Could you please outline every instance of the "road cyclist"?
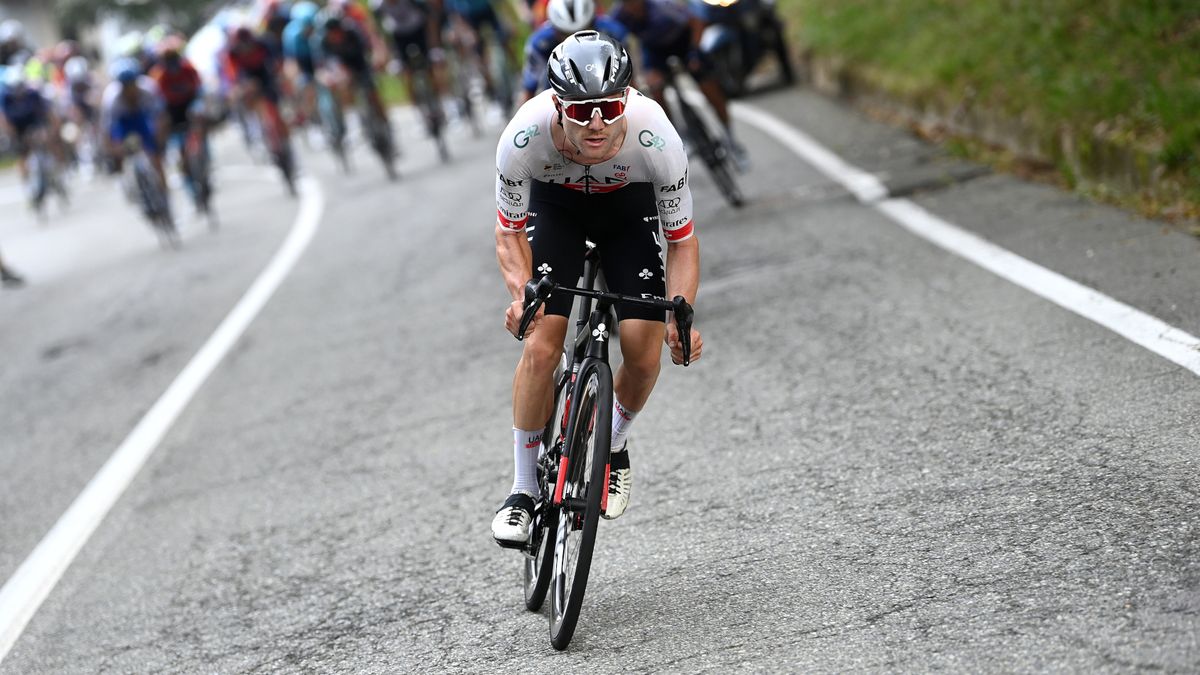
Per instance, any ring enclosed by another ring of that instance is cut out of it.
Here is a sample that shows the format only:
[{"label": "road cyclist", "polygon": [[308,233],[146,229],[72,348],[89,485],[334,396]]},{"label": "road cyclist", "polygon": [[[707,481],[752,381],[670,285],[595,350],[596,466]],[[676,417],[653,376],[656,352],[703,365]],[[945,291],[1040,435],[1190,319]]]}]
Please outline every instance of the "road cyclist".
[{"label": "road cyclist", "polygon": [[[569,35],[552,53],[547,67],[551,88],[522,105],[502,135],[497,150],[497,218],[495,234],[499,267],[513,299],[505,314],[505,327],[516,336],[524,310],[526,282],[546,274],[567,285],[580,277],[586,241],[594,242],[608,287],[615,294],[658,299],[677,296],[693,302],[699,282],[699,245],[694,230],[687,158],[677,133],[659,105],[630,86],[632,63],[621,42],[592,30]],[[522,548],[528,544],[534,515],[548,495],[541,494],[536,470],[545,427],[553,412],[553,375],[562,357],[572,299],[566,293],[549,298],[529,327],[513,382],[514,479],[508,496],[492,521],[492,536],[501,547]],[[673,363],[684,363],[680,332],[661,310],[617,306],[623,363],[615,375],[609,480],[604,518],[618,518],[628,506],[632,483],[628,435],[631,424],[644,407],[659,375],[662,344],[668,344]],[[700,358],[703,344],[699,332],[689,330],[692,361]]]},{"label": "road cyclist", "polygon": [[57,169],[62,154],[57,142],[57,121],[51,105],[38,82],[30,81],[22,64],[5,67],[0,92],[0,131],[6,132],[16,143],[19,175],[29,191],[30,206],[41,215],[42,203],[48,192],[54,189],[65,201],[66,193]]},{"label": "road cyclist", "polygon": [[[210,187],[208,170],[210,156],[205,121],[199,113],[203,108],[203,88],[199,73],[183,54],[184,42],[178,35],[169,35],[158,45],[158,57],[148,76],[156,83],[163,98],[166,121],[167,150],[175,148],[178,154],[180,174],[183,178],[185,187],[200,212],[208,213],[208,194]],[[188,139],[194,133],[200,134],[197,139]],[[199,157],[188,156],[199,153]]]},{"label": "road cyclist", "polygon": [[696,82],[722,126],[727,144],[740,171],[746,171],[750,165],[746,149],[735,136],[725,93],[713,72],[712,65],[699,46],[703,23],[690,7],[672,0],[620,0],[610,9],[610,15],[636,36],[642,48],[642,75],[650,95],[666,108],[665,89],[670,78],[671,60],[676,58],[685,65],[688,72]]},{"label": "road cyclist", "polygon": [[395,138],[373,74],[373,62],[372,41],[359,26],[360,22],[350,18],[336,7],[329,6],[316,19],[317,29],[312,41],[314,57],[327,84],[338,93],[338,99],[352,101],[354,92],[362,92],[363,98],[361,120],[363,129],[371,145],[382,161],[389,178],[396,178],[394,163],[397,152]]}]

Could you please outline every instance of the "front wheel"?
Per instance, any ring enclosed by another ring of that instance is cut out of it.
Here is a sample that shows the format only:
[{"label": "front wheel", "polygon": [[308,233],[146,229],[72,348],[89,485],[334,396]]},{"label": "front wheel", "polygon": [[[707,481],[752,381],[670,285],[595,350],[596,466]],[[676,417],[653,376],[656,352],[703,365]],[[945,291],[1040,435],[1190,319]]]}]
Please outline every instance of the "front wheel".
[{"label": "front wheel", "polygon": [[564,451],[554,496],[559,498],[550,588],[552,601],[550,617],[551,643],[555,649],[565,650],[575,631],[585,593],[598,524],[606,491],[606,478],[610,448],[613,387],[611,370],[603,361],[588,361],[581,369],[573,397]]}]

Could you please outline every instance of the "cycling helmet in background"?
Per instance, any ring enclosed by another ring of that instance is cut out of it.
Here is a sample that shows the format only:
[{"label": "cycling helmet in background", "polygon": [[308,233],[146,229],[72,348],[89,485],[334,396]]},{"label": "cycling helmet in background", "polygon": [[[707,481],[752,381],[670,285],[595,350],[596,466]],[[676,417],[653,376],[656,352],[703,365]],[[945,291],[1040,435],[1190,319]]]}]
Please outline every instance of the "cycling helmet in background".
[{"label": "cycling helmet in background", "polygon": [[71,83],[75,83],[86,82],[90,76],[90,66],[86,57],[80,56],[74,56],[67,60],[64,65],[63,70],[66,80]]},{"label": "cycling helmet in background", "polygon": [[291,12],[291,19],[298,22],[304,26],[312,26],[319,11],[318,4],[307,0],[303,0],[293,6]]},{"label": "cycling helmet in background", "polygon": [[547,16],[554,29],[561,33],[568,34],[591,28],[595,15],[595,0],[549,0],[547,7]]},{"label": "cycling helmet in background", "polygon": [[554,49],[548,61],[548,77],[551,87],[561,99],[587,99],[600,98],[620,94],[628,87],[632,78],[632,65],[626,50],[617,40],[594,31],[580,31],[568,37]]},{"label": "cycling helmet in background", "polygon": [[15,19],[8,19],[0,23],[0,44],[21,43],[25,42],[25,30],[23,24],[19,21]]},{"label": "cycling helmet in background", "polygon": [[5,69],[3,76],[3,84],[5,89],[13,91],[19,91],[25,84],[26,80],[23,67],[17,66],[10,66]]},{"label": "cycling helmet in background", "polygon": [[141,68],[140,64],[136,59],[125,57],[119,59],[113,63],[111,70],[111,75],[113,79],[123,84],[129,84],[135,82],[141,74]]}]

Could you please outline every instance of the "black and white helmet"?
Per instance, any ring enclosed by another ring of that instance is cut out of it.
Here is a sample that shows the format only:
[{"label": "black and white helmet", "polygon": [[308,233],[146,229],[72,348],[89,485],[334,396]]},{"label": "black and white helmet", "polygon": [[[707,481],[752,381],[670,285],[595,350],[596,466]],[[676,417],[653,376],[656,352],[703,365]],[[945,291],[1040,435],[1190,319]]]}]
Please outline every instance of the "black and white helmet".
[{"label": "black and white helmet", "polygon": [[632,78],[632,65],[628,54],[620,42],[593,30],[577,32],[568,37],[553,50],[548,62],[548,77],[550,85],[558,96],[565,99],[590,99],[618,95],[629,85]]},{"label": "black and white helmet", "polygon": [[595,15],[595,0],[549,0],[547,7],[547,17],[553,27],[561,33],[569,34],[591,28]]}]

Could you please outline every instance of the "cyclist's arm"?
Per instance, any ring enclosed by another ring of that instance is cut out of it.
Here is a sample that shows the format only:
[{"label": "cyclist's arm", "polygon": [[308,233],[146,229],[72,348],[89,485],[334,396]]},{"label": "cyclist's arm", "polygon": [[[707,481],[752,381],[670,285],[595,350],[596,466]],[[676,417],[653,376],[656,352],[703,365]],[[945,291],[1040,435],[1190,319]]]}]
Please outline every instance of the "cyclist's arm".
[{"label": "cyclist's arm", "polygon": [[699,246],[697,237],[693,236],[683,241],[668,243],[666,271],[667,297],[672,298],[680,294],[690,303],[694,303],[699,284],[700,262]]}]

